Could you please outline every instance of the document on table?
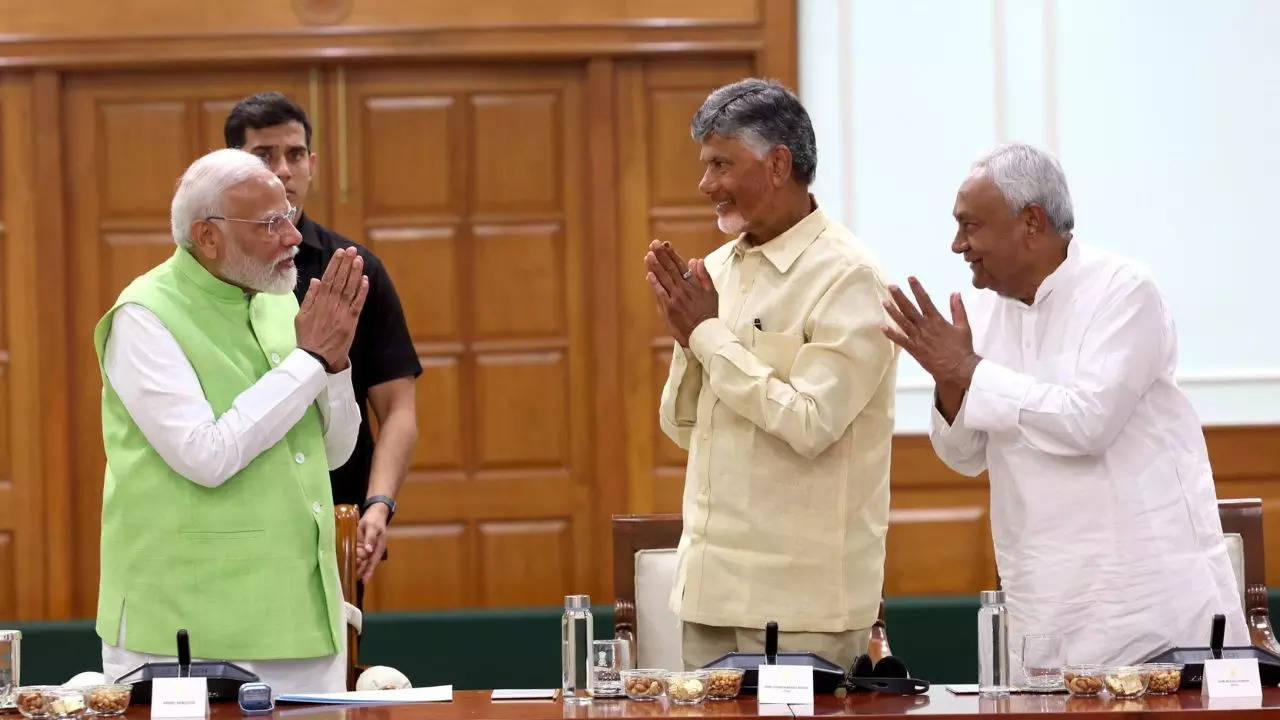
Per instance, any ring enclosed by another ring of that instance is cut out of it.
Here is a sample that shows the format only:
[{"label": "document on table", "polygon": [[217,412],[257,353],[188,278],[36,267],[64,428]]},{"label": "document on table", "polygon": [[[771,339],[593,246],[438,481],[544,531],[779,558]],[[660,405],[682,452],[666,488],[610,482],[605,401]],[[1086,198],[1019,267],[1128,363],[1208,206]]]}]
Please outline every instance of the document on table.
[{"label": "document on table", "polygon": [[557,689],[494,689],[491,694],[491,699],[496,701],[509,700],[554,700],[557,693]]},{"label": "document on table", "polygon": [[387,690],[356,691],[333,693],[311,693],[283,694],[276,697],[276,702],[332,704],[364,704],[452,702],[452,685],[428,687]]}]

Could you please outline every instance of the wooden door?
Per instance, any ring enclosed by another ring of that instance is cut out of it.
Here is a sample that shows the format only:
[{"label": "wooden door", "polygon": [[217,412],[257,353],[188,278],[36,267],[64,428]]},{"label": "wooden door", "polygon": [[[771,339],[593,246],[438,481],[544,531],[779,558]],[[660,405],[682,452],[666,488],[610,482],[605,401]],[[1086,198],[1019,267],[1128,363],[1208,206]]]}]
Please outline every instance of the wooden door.
[{"label": "wooden door", "polygon": [[130,280],[172,255],[174,245],[169,227],[169,208],[178,177],[196,157],[223,146],[222,128],[226,113],[240,98],[265,90],[280,90],[305,106],[317,106],[307,69],[293,71],[162,74],[153,72],[75,75],[66,79],[64,99],[64,130],[66,147],[71,288],[73,396],[71,438],[73,485],[75,608],[77,615],[92,616],[96,610],[99,536],[104,457],[100,424],[100,376],[91,339],[94,325]]},{"label": "wooden door", "polygon": [[397,288],[424,371],[416,383],[419,438],[389,540],[390,558],[365,592],[368,609],[554,605],[566,594],[597,591],[600,576],[592,571],[592,422],[584,224],[584,67],[579,64],[505,64],[339,70],[332,79],[336,153],[328,158],[336,185],[334,228],[371,249],[385,263]]}]

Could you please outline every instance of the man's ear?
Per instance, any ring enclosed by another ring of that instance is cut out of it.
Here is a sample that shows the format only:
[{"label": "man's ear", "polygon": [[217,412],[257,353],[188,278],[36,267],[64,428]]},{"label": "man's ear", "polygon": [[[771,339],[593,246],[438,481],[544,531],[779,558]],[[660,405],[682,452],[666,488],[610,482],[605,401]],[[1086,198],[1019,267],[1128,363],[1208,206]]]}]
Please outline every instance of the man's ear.
[{"label": "man's ear", "polygon": [[767,158],[770,182],[774,187],[781,187],[790,182],[792,174],[792,155],[790,150],[784,145],[779,144],[774,146],[769,152]]},{"label": "man's ear", "polygon": [[1033,243],[1043,238],[1049,226],[1047,215],[1040,205],[1032,204],[1024,208],[1022,217],[1024,232],[1028,243]]},{"label": "man's ear", "polygon": [[216,260],[219,255],[221,234],[212,220],[198,219],[192,222],[190,229],[192,244],[191,251],[199,257],[209,261]]}]

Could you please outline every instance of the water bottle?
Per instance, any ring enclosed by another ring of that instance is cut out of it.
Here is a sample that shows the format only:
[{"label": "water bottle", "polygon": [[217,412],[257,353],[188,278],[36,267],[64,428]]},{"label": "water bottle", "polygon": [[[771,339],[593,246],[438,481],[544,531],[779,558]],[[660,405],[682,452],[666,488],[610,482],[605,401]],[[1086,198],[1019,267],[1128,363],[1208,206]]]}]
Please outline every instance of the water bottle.
[{"label": "water bottle", "polygon": [[591,647],[593,635],[593,618],[590,608],[590,599],[588,595],[570,595],[565,597],[565,609],[562,618],[562,696],[565,704],[583,704],[592,702],[593,690]]},{"label": "water bottle", "polygon": [[1010,666],[1008,642],[1008,612],[1003,591],[983,591],[980,595],[981,605],[978,614],[978,631],[979,693],[985,696],[997,696],[1009,694],[1010,689]]}]

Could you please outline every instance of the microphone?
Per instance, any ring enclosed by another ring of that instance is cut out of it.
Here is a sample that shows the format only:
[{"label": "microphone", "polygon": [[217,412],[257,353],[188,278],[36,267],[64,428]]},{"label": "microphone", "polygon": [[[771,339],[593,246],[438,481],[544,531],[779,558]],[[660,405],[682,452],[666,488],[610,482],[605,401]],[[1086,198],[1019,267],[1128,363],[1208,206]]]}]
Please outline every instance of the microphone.
[{"label": "microphone", "polygon": [[1225,636],[1225,615],[1221,614],[1215,614],[1213,618],[1211,629],[1210,648],[1213,659],[1221,659]]},{"label": "microphone", "polygon": [[765,636],[765,646],[764,651],[766,664],[773,665],[777,664],[779,627],[777,621],[768,621],[766,625]]},{"label": "microphone", "polygon": [[177,645],[179,672],[179,677],[190,677],[191,654],[190,651],[188,630],[180,628],[177,632]]}]

